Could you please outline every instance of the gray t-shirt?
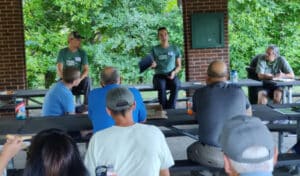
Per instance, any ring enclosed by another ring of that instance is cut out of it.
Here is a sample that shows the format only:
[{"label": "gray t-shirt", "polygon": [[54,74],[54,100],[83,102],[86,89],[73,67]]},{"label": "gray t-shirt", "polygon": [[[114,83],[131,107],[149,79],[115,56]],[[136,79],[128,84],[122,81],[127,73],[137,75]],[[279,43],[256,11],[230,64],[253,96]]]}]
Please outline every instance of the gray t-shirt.
[{"label": "gray t-shirt", "polygon": [[199,141],[205,144],[220,147],[219,140],[219,136],[222,130],[224,124],[226,120],[228,120],[237,115],[246,114],[246,110],[251,106],[248,99],[241,88],[237,85],[233,84],[228,84],[225,82],[216,82],[218,83],[211,84],[199,89],[194,93],[193,98],[193,110],[196,114],[196,118],[198,122],[199,126]]},{"label": "gray t-shirt", "polygon": [[265,57],[267,56],[265,55],[259,55],[259,56],[256,68],[256,73],[261,74],[271,74],[275,75],[281,72],[284,73],[293,73],[293,71],[291,67],[284,57],[280,56],[278,57],[272,62],[271,63],[266,61]]}]

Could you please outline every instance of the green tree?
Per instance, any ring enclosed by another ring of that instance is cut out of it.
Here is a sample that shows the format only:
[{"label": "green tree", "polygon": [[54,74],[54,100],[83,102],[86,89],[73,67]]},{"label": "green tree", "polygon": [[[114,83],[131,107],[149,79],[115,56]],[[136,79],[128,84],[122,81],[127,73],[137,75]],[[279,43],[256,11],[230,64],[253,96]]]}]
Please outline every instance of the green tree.
[{"label": "green tree", "polygon": [[299,33],[300,31],[300,23],[299,19],[300,11],[300,2],[297,0],[288,0],[284,1],[280,0],[229,0],[229,35],[230,57],[230,68],[239,70],[241,77],[245,77],[246,73],[244,68],[248,65],[252,57],[260,53],[264,53],[266,48],[270,44],[274,44],[279,46],[282,55],[285,56],[292,66],[296,74],[299,74],[299,59],[300,52],[298,52],[300,37]]},{"label": "green tree", "polygon": [[36,87],[41,84],[43,75],[49,70],[53,70],[53,65],[55,65],[58,50],[66,45],[66,39],[67,33],[71,30],[76,30],[85,36],[83,45],[88,54],[90,66],[90,74],[93,78],[94,84],[98,84],[98,72],[105,66],[112,65],[120,69],[125,83],[132,83],[149,82],[153,76],[150,70],[140,75],[137,65],[138,61],[150,51],[151,46],[157,44],[156,31],[158,27],[165,26],[169,29],[171,42],[177,45],[182,49],[183,45],[182,32],[182,18],[181,9],[177,7],[177,0],[154,0],[150,1],[142,0],[138,1],[122,0],[83,0],[63,0],[46,1],[40,0],[24,0],[24,7],[25,28],[26,40],[26,50],[28,79],[30,87]]}]

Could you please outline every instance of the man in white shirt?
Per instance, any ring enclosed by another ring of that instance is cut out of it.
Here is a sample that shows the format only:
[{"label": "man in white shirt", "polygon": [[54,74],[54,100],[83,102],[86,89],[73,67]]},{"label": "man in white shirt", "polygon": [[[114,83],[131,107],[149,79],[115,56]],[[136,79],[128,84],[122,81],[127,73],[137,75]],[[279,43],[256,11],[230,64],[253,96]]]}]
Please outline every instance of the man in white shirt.
[{"label": "man in white shirt", "polygon": [[94,134],[90,141],[85,160],[86,166],[91,176],[95,176],[96,173],[109,171],[119,176],[131,176],[135,175],[148,176],[170,176],[169,169],[174,163],[172,156],[168,147],[164,136],[160,130],[153,126],[135,123],[134,122],[132,116],[132,112],[135,107],[134,95],[126,88],[122,87],[118,87],[109,91],[106,96],[107,113],[115,120],[115,126],[105,129]]}]

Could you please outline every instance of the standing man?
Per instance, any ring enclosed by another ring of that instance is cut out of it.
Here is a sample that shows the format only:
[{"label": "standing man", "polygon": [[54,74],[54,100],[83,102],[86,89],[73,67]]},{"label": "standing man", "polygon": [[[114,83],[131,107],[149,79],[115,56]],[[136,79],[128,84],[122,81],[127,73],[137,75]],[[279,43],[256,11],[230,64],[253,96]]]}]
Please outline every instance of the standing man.
[{"label": "standing man", "polygon": [[45,97],[42,109],[42,115],[45,116],[60,116],[68,114],[75,114],[75,108],[74,99],[71,90],[77,83],[80,78],[80,71],[75,67],[65,67],[67,68],[63,69],[62,76],[62,80],[58,81],[55,85],[53,85],[47,93]]},{"label": "standing man", "polygon": [[80,71],[81,72],[80,79],[76,80],[75,86],[73,87],[72,92],[75,95],[79,95],[83,94],[84,96],[84,104],[87,105],[87,98],[90,90],[91,84],[91,82],[88,76],[89,69],[87,55],[85,51],[80,48],[81,44],[81,39],[83,39],[83,37],[77,32],[74,31],[69,34],[68,39],[68,47],[64,48],[59,51],[59,54],[57,60],[57,68],[58,74],[62,79],[62,74],[64,69],[71,66],[73,67],[77,67]]},{"label": "standing man", "polygon": [[[180,84],[180,81],[177,76],[181,68],[181,55],[178,47],[169,44],[169,38],[167,29],[164,27],[158,28],[158,37],[160,41],[160,44],[152,48],[151,53],[153,57],[153,62],[151,67],[155,69],[155,74],[153,78],[153,82],[154,88],[158,90],[158,95],[159,103],[162,105],[163,109],[174,109],[176,105],[177,96]],[[168,89],[170,90],[170,95],[168,100],[167,97],[166,90]]]},{"label": "standing man", "polygon": [[227,73],[228,73],[226,64],[222,61],[212,61],[208,67],[207,71],[206,86],[198,89],[193,96],[193,111],[198,122],[199,128],[199,141],[197,141],[188,147],[187,152],[188,158],[203,165],[222,168],[224,167],[224,163],[222,150],[219,141],[219,137],[223,128],[224,123],[233,117],[240,114],[252,114],[250,104],[242,89],[237,85],[227,83]]},{"label": "standing man", "polygon": [[[97,88],[91,91],[89,95],[88,102],[89,106],[88,107],[88,111],[89,117],[93,125],[93,133],[115,125],[114,121],[106,111],[106,105],[105,98],[108,91],[112,89],[120,86],[121,80],[120,75],[117,69],[113,67],[105,67],[101,72],[100,76],[100,80],[101,80],[100,84],[102,88]],[[139,91],[134,88],[129,88],[134,97],[136,103],[136,107],[133,111],[133,118],[134,122],[144,122],[146,119],[146,109],[141,95]]]},{"label": "standing man", "polygon": [[[286,78],[293,79],[294,77],[294,73],[291,67],[284,57],[280,56],[279,49],[276,45],[271,45],[266,49],[266,53],[261,55],[258,55],[258,60],[256,68],[256,72],[260,80],[276,79],[281,78]],[[268,100],[268,94],[272,99],[273,97],[273,103],[278,104],[281,102],[282,96],[282,89],[279,87],[271,86],[267,86],[269,87],[264,87],[265,90],[259,91],[258,94],[258,104],[267,104]]]},{"label": "standing man", "polygon": [[220,138],[220,143],[224,153],[224,168],[226,173],[230,176],[272,176],[273,167],[277,161],[278,151],[274,142],[272,134],[259,118],[246,116],[244,115],[239,115],[227,121],[224,126]]},{"label": "standing man", "polygon": [[132,112],[136,105],[133,94],[127,88],[119,87],[109,91],[106,96],[106,107],[107,113],[111,115],[115,122],[115,126],[106,129],[98,132],[93,135],[90,141],[86,155],[85,164],[91,176],[95,176],[98,173],[106,168],[113,168],[115,174],[125,176],[170,176],[169,169],[174,163],[172,156],[167,144],[164,136],[158,128],[154,126],[136,123],[133,121]]}]

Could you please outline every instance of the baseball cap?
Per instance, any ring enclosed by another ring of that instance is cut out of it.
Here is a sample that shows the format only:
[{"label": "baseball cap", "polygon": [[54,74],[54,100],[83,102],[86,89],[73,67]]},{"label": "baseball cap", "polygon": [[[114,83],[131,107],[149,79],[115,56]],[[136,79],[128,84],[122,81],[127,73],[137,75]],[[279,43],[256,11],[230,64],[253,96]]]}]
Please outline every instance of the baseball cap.
[{"label": "baseball cap", "polygon": [[[239,115],[234,117],[228,121],[224,125],[223,130],[220,136],[220,143],[224,153],[231,159],[238,162],[243,163],[258,163],[269,160],[273,158],[275,145],[273,139],[271,132],[268,129],[262,122],[258,117],[252,117],[244,115]],[[266,155],[258,158],[248,157],[247,158],[243,156],[244,152],[250,147],[263,147],[267,150]]]},{"label": "baseball cap", "polygon": [[129,90],[128,88],[124,87],[119,87],[109,90],[106,96],[106,106],[110,109],[114,111],[120,111],[129,109],[133,104],[134,103],[134,99],[133,95]]},{"label": "baseball cap", "polygon": [[68,37],[69,39],[72,38],[80,39],[84,39],[84,37],[80,35],[77,31],[72,31],[69,35]]}]

